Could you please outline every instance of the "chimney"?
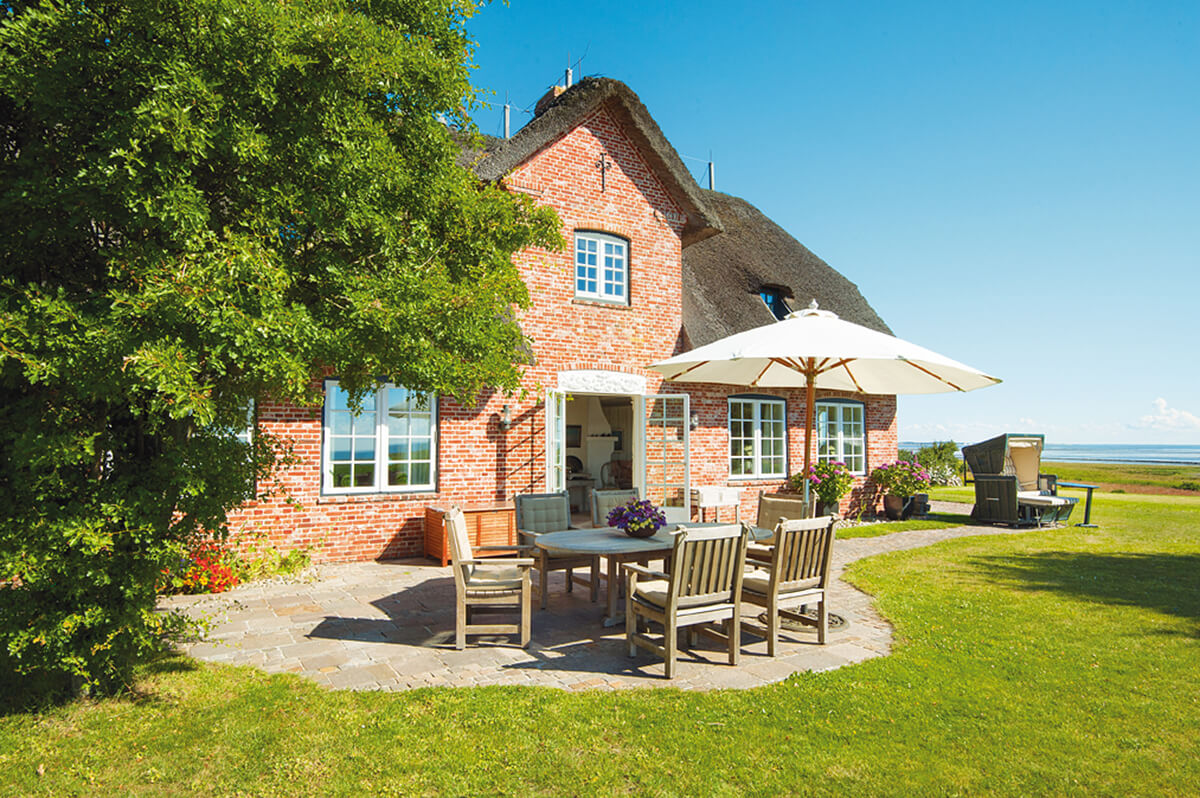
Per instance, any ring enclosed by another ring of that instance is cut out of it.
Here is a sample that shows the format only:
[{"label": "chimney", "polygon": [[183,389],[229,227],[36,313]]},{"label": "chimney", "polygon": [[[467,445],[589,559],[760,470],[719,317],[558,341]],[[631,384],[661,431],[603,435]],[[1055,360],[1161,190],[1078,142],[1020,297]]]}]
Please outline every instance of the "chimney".
[{"label": "chimney", "polygon": [[551,87],[536,104],[534,112],[535,117],[541,115],[546,108],[558,97],[566,91],[566,87],[557,85]]}]

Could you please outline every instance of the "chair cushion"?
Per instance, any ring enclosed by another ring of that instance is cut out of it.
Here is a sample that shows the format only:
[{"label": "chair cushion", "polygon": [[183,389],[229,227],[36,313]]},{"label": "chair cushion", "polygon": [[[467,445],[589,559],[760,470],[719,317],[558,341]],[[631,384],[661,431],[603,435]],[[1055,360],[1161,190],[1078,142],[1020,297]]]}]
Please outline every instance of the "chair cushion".
[{"label": "chair cushion", "polygon": [[565,496],[556,495],[552,496],[524,496],[518,497],[521,504],[521,529],[536,532],[545,532],[566,530],[570,525],[570,514],[569,501]]},{"label": "chair cushion", "polygon": [[797,498],[767,494],[760,495],[756,524],[760,527],[772,529],[782,520],[790,520],[803,519],[807,517],[807,507],[802,498]]},{"label": "chair cushion", "polygon": [[522,584],[522,568],[515,566],[476,565],[467,582],[467,589],[507,589],[520,588]]},{"label": "chair cushion", "polygon": [[1046,507],[1057,507],[1072,503],[1070,498],[1045,495],[1043,495],[1036,491],[1019,491],[1017,495],[1019,503],[1028,505]]},{"label": "chair cushion", "polygon": [[[765,571],[754,571],[743,576],[743,590],[762,595],[767,595],[769,591],[770,577],[769,573]],[[780,595],[796,591],[812,589],[820,586],[820,577],[816,577],[808,579],[787,583],[780,586]]]},{"label": "chair cushion", "polygon": [[[664,580],[653,580],[638,583],[633,600],[662,609],[666,608],[669,589],[669,583]],[[677,604],[677,609],[684,609],[706,605],[714,603],[711,598],[692,596],[680,598]]]}]

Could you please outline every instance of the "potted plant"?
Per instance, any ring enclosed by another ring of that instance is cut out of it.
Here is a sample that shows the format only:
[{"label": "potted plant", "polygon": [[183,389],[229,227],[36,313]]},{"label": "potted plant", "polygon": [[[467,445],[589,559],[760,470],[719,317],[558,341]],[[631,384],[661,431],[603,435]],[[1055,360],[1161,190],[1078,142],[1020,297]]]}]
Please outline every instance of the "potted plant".
[{"label": "potted plant", "polygon": [[884,512],[891,521],[909,517],[913,513],[914,505],[913,498],[924,490],[928,489],[930,482],[929,473],[921,464],[905,460],[897,460],[874,469],[871,474],[871,480],[885,491],[884,500]]},{"label": "potted plant", "polygon": [[652,536],[667,523],[665,516],[661,510],[653,505],[649,500],[641,499],[633,499],[612,509],[607,516],[608,525],[621,529],[628,535],[632,537],[643,538]]},{"label": "potted plant", "polygon": [[[839,508],[840,499],[849,492],[853,485],[853,476],[847,466],[841,462],[820,462],[809,466],[808,481],[818,500],[817,515],[836,514]],[[792,489],[803,489],[804,474],[795,474],[791,480]]]}]

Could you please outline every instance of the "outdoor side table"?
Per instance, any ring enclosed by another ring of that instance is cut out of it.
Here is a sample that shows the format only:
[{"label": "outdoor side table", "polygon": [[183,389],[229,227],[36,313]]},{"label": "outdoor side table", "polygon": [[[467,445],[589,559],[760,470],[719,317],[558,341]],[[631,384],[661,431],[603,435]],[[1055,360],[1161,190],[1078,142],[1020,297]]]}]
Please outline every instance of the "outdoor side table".
[{"label": "outdoor side table", "polygon": [[[624,623],[624,616],[617,608],[618,587],[620,582],[619,567],[622,562],[668,555],[674,547],[674,537],[666,530],[673,529],[677,525],[668,525],[649,538],[634,538],[616,528],[610,527],[559,531],[540,534],[535,541],[536,546],[552,554],[567,555],[595,555],[605,557],[607,561],[607,590],[606,614],[602,622],[606,628]],[[752,526],[753,541],[769,538],[773,531]],[[684,523],[684,527],[712,526],[716,524]]]},{"label": "outdoor side table", "polygon": [[1088,528],[1095,528],[1098,526],[1090,522],[1090,513],[1093,491],[1099,486],[1090,484],[1058,481],[1056,486],[1061,487],[1082,489],[1086,489],[1085,514],[1083,523],[1078,523],[1074,526]]}]

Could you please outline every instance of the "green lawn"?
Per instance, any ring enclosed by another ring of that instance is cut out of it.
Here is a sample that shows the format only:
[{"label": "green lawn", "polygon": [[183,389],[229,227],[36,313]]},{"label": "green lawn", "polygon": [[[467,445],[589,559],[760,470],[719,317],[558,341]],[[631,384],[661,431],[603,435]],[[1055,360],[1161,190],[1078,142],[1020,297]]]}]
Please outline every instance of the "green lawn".
[{"label": "green lawn", "polygon": [[763,689],[702,694],[669,690],[571,694],[545,689],[426,690],[399,694],[328,692],[296,678],[172,659],[144,669],[139,697],[71,705],[0,718],[0,795],[162,794],[166,795],[485,794],[829,795],[1080,794],[1195,795],[1200,774],[1200,498],[1103,494],[1096,503],[1100,529],[1061,528],[964,539],[860,561],[849,578],[877,596],[879,609],[898,627],[893,655],[827,673],[803,674]]}]

